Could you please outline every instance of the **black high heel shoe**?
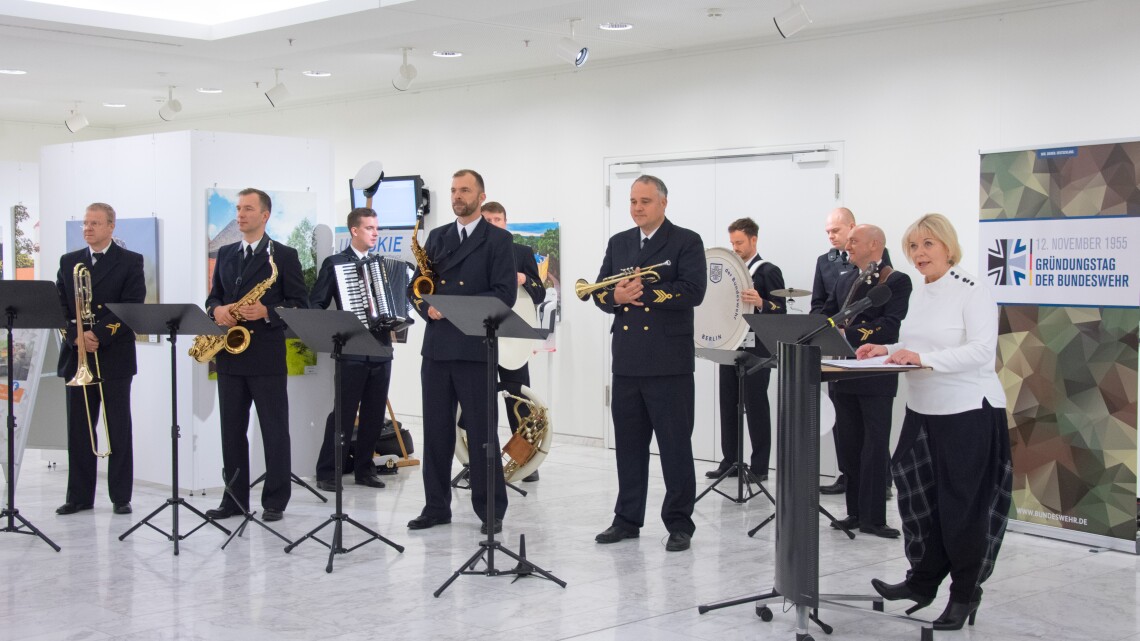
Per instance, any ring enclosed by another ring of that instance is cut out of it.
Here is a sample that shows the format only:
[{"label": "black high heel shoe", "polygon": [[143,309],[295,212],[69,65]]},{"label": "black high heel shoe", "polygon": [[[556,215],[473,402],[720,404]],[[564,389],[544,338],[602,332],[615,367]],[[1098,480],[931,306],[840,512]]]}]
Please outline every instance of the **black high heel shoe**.
[{"label": "black high heel shoe", "polygon": [[895,584],[887,584],[878,579],[872,579],[871,583],[876,592],[885,599],[893,601],[898,600],[912,600],[916,604],[907,610],[905,613],[909,615],[933,603],[933,598],[922,596],[915,593],[907,586],[905,581]]},{"label": "black high heel shoe", "polygon": [[980,601],[975,601],[964,603],[950,600],[947,605],[946,608],[940,616],[933,621],[933,629],[950,631],[953,630],[960,630],[968,619],[969,625],[973,626],[975,622],[976,612],[980,605]]}]

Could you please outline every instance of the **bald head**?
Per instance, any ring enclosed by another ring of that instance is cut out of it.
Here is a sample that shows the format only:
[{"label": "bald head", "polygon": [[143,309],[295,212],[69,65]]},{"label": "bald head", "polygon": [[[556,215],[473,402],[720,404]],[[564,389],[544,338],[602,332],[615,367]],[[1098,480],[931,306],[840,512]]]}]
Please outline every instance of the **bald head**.
[{"label": "bald head", "polygon": [[848,237],[855,225],[855,218],[851,210],[845,207],[840,207],[831,211],[826,219],[825,228],[829,241],[834,249],[844,249],[847,243]]},{"label": "bald head", "polygon": [[852,264],[861,269],[865,269],[869,264],[881,261],[886,241],[884,232],[878,226],[863,224],[854,227],[850,232],[846,247],[849,254],[849,259]]}]

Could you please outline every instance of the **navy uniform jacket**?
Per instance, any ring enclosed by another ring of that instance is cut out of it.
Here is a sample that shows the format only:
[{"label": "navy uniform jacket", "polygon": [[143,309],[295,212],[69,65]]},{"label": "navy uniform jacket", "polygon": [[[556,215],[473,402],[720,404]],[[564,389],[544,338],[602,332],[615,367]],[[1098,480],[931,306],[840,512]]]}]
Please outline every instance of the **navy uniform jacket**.
[{"label": "navy uniform jacket", "polygon": [[596,290],[591,298],[602,311],[615,315],[611,326],[612,342],[612,374],[624,376],[658,376],[690,374],[694,371],[694,309],[703,300],[707,283],[707,270],[703,243],[699,235],[692,231],[675,225],[666,219],[644,248],[640,248],[641,232],[637,227],[616,234],[610,238],[597,281],[617,274],[623,269],[633,267],[647,267],[669,260],[671,265],[657,268],[661,281],[646,284],[640,299],[644,306],[613,304],[613,290]]},{"label": "navy uniform jacket", "polygon": [[521,285],[530,297],[533,303],[537,305],[543,302],[546,296],[546,291],[539,274],[537,263],[532,248],[515,242],[513,246],[514,250],[517,273],[523,273],[526,277],[526,281]]},{"label": "navy uniform jacket", "polygon": [[[495,296],[509,307],[513,307],[517,294],[517,281],[512,234],[481,220],[471,235],[461,245],[456,222],[452,221],[431,231],[424,246],[436,278],[434,295],[452,295]],[[429,305],[425,300],[412,298],[414,307],[427,323],[421,355],[434,360],[454,360],[487,362],[486,348],[483,336],[467,336],[446,319],[435,321],[428,318]],[[418,267],[412,281],[421,274]]]},{"label": "navy uniform jacket", "polygon": [[241,241],[220,247],[215,264],[211,290],[205,304],[210,316],[216,306],[234,303],[254,287],[270,277],[271,270],[266,249],[271,243],[273,259],[278,271],[277,279],[259,301],[268,309],[268,318],[239,323],[250,331],[250,344],[246,351],[235,355],[222,350],[216,357],[217,373],[244,376],[277,375],[287,374],[284,322],[276,311],[278,307],[307,308],[307,293],[296,249],[272,240],[266,234],[257,245],[252,259],[243,271],[241,267]]},{"label": "navy uniform jacket", "polygon": [[[334,299],[338,308],[343,310],[348,309],[341,301],[334,266],[342,264],[349,264],[357,262],[357,255],[350,245],[342,252],[328,256],[323,262],[309,297],[309,307],[316,309],[327,309]],[[344,354],[342,360],[356,360],[366,362],[383,362],[393,360],[389,357],[375,357]],[[391,331],[376,330],[370,333],[383,345],[391,347]]]},{"label": "navy uniform jacket", "polygon": [[[786,314],[786,298],[771,295],[772,291],[785,288],[782,272],[776,265],[766,262],[758,267],[752,275],[753,288],[756,289],[762,300],[762,305],[757,307],[764,314]],[[761,341],[757,340],[755,346],[745,350],[765,358],[770,355],[764,347]],[[757,254],[748,264],[749,269],[757,262],[763,259]]]},{"label": "navy uniform jacket", "polygon": [[[909,276],[882,264],[868,279],[861,280],[850,299],[852,303],[866,297],[871,288],[883,282],[891,289],[891,296],[882,306],[872,307],[849,320],[844,330],[845,337],[854,350],[865,344],[887,345],[898,342],[900,324],[907,314],[912,287]],[[893,396],[897,393],[898,375],[881,375],[833,382],[835,392],[876,396]],[[840,277],[821,312],[830,317],[839,312],[860,271],[852,266],[849,272]]]},{"label": "navy uniform jacket", "polygon": [[[828,298],[835,289],[836,283],[840,276],[852,271],[859,272],[847,260],[845,252],[834,248],[818,257],[813,286],[810,313],[816,314],[821,313]],[[880,265],[885,266],[891,266],[889,253],[885,248]],[[840,298],[845,297],[845,292]]]},{"label": "navy uniform jacket", "polygon": [[[122,248],[113,242],[95,265],[91,265],[89,247],[62,255],[56,284],[64,314],[68,322],[66,331],[65,348],[61,349],[57,370],[57,375],[69,379],[75,375],[78,367],[78,351],[74,344],[77,334],[73,271],[76,264],[83,263],[91,270],[92,296],[91,309],[95,318],[94,325],[89,328],[96,336],[101,347],[97,350],[101,377],[107,379],[126,378],[135,375],[137,371],[134,333],[105,307],[105,303],[144,303],[146,292],[142,255]],[[93,359],[89,359],[89,366],[94,373],[95,364]]]}]

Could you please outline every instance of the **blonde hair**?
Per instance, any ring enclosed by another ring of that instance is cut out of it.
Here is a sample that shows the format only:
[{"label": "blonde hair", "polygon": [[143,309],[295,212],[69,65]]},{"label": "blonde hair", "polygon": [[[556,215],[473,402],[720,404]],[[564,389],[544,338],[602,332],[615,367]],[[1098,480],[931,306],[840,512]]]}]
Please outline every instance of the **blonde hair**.
[{"label": "blonde hair", "polygon": [[936,213],[929,213],[922,216],[908,227],[902,238],[902,250],[913,265],[913,261],[911,257],[910,244],[912,236],[920,233],[928,235],[943,244],[948,251],[949,263],[952,267],[961,261],[962,253],[957,234],[952,224],[944,215]]}]

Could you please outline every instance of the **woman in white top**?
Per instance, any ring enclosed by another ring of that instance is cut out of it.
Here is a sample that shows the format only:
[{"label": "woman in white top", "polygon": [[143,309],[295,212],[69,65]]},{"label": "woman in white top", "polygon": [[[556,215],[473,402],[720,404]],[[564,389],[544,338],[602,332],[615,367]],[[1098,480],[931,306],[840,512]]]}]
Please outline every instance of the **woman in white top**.
[{"label": "woman in white top", "polygon": [[903,527],[906,553],[911,565],[905,581],[893,585],[874,579],[872,586],[887,600],[909,599],[917,603],[908,613],[931,604],[944,577],[951,576],[950,601],[933,626],[935,630],[958,630],[968,620],[972,626],[981,597],[981,583],[991,575],[1008,519],[1012,474],[1004,391],[994,371],[999,313],[987,287],[959,267],[961,251],[953,225],[941,214],[928,214],[909,226],[902,247],[925,281],[912,292],[908,316],[902,325],[897,345],[863,345],[857,352],[859,359],[890,354],[887,363],[918,365],[929,368],[909,373],[906,415],[891,465]]}]

